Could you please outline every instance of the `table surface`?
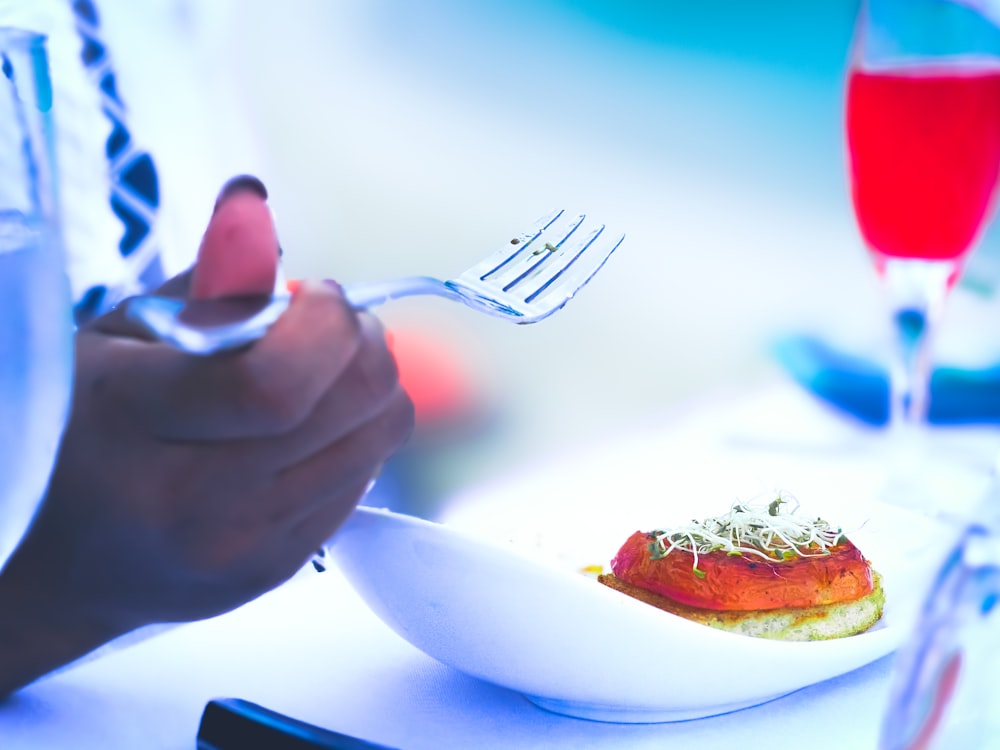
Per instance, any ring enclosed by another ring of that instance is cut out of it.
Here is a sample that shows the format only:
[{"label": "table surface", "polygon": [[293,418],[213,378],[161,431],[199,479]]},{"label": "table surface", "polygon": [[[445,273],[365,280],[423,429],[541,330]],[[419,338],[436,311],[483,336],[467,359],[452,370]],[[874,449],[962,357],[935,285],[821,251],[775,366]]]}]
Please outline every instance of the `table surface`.
[{"label": "table surface", "polygon": [[[399,748],[495,747],[500,748],[661,748],[673,745],[706,748],[731,747],[736,736],[769,736],[778,726],[786,736],[809,737],[812,748],[873,747],[891,665],[887,658],[851,674],[807,689],[760,707],[710,719],[663,725],[611,725],[568,718],[542,711],[516,693],[472,679],[427,657],[393,633],[367,609],[335,568],[321,574],[306,573],[242,609],[210,621],[182,626],[53,675],[20,692],[0,708],[0,734],[5,748],[193,748],[200,716],[207,701],[216,697],[240,697],[324,727]],[[851,716],[833,736],[815,730],[817,716]]]},{"label": "table surface", "polygon": [[[805,737],[813,750],[874,747],[893,662],[890,656],[846,675],[804,689],[764,705],[723,716],[672,724],[621,725],[592,722],[547,713],[516,693],[467,676],[428,657],[395,634],[370,611],[335,567],[322,574],[307,568],[285,585],[233,612],[211,620],[171,628],[127,645],[114,645],[96,656],[42,679],[0,705],[0,745],[9,750],[48,748],[193,748],[201,713],[208,700],[219,697],[243,698],[316,725],[402,749],[466,747],[497,748],[729,748],[752,737]],[[755,401],[747,408],[777,414],[773,397],[769,402]],[[673,427],[694,432],[692,419],[679,419]],[[681,682],[664,681],[664,690],[681,689]],[[742,423],[748,411],[726,410]],[[705,411],[693,416],[702,429],[706,427]],[[818,730],[818,721],[829,727],[836,716],[835,731]]]}]

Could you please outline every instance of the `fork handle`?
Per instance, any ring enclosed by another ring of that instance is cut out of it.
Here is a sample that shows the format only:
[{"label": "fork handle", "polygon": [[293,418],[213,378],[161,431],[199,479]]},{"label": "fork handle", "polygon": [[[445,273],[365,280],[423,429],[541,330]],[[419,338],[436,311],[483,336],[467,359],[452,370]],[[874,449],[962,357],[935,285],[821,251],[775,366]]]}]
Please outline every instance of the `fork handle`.
[{"label": "fork handle", "polygon": [[344,285],[343,290],[346,298],[354,309],[365,309],[378,306],[390,300],[409,296],[430,295],[462,300],[460,296],[443,282],[436,278],[424,276],[414,276],[388,281]]}]

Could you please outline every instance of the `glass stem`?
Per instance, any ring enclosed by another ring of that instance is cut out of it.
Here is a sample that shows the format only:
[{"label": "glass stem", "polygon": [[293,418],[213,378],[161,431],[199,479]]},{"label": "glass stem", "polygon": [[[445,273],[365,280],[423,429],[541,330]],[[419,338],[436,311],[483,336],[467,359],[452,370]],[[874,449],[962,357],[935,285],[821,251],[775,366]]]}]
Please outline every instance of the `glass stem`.
[{"label": "glass stem", "polygon": [[907,433],[926,421],[930,403],[930,378],[932,367],[932,343],[951,280],[958,269],[954,261],[934,261],[887,259],[882,270],[891,310],[895,336],[895,356],[890,375],[890,429]]},{"label": "glass stem", "polygon": [[957,267],[954,262],[887,259],[880,267],[891,311],[895,337],[895,349],[890,372],[890,407],[885,459],[886,482],[881,494],[889,504],[913,510],[923,515],[937,516],[941,510],[942,497],[927,479],[928,468],[935,460],[926,425],[930,404],[929,384],[932,365],[931,348],[944,301]]}]

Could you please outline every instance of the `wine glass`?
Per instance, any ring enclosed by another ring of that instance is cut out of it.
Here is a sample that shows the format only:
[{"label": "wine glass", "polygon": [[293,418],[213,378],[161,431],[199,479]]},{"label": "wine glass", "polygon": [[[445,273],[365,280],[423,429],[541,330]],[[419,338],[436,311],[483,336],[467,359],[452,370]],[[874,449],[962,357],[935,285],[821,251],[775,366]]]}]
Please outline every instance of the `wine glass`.
[{"label": "wine glass", "polygon": [[971,514],[955,508],[964,501],[937,482],[949,459],[928,450],[920,426],[927,417],[931,342],[946,299],[993,208],[1000,165],[1000,32],[969,0],[864,0],[859,12],[846,90],[846,126],[852,199],[858,225],[887,293],[896,332],[896,360],[891,374],[890,441],[890,485],[882,499],[891,504],[918,509],[934,519],[934,533],[913,545],[911,560],[943,560],[927,584],[899,594],[923,597],[909,641],[898,654],[879,741],[879,750],[928,750],[932,747],[978,747],[985,738],[992,678],[988,656],[996,651],[1000,589],[1000,529],[996,517],[1000,495],[998,483]]},{"label": "wine glass", "polygon": [[[932,343],[949,292],[993,211],[1000,168],[1000,30],[976,9],[970,0],[863,0],[858,14],[846,81],[845,128],[851,195],[857,225],[885,290],[895,335],[890,382],[890,420],[882,456],[887,477],[881,500],[928,517],[960,517],[974,494],[960,499],[944,496],[926,480],[964,463],[968,469],[974,461],[960,451],[943,449],[942,438],[925,429],[928,406]],[[975,469],[985,476],[991,459],[986,456]]]},{"label": "wine glass", "polygon": [[29,31],[0,27],[0,565],[6,560],[26,528],[45,489],[68,408],[72,373],[73,331],[69,285],[64,268],[57,214],[51,122],[52,97],[44,38]]},{"label": "wine glass", "polygon": [[858,227],[886,291],[896,333],[896,361],[892,369],[890,423],[898,429],[922,423],[927,415],[931,342],[948,292],[992,211],[1000,164],[1000,32],[970,5],[946,0],[865,0],[859,12],[846,87],[846,128],[851,194]]}]

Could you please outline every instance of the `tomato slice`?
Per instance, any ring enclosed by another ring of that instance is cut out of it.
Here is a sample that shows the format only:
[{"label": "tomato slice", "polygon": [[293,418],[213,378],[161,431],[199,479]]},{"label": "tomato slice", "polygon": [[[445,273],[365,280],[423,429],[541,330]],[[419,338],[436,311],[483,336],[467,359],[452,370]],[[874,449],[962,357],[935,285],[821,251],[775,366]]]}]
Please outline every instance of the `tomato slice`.
[{"label": "tomato slice", "polygon": [[637,530],[625,543],[612,561],[611,568],[616,577],[633,585],[662,595],[689,606],[706,609],[747,611],[816,606],[855,600],[871,593],[875,586],[870,564],[854,544],[846,539],[829,549],[827,554],[821,552],[808,556],[798,555],[782,560],[746,553],[735,555],[722,551],[698,555],[697,569],[693,553],[675,549],[655,560],[649,547],[656,536]]}]

